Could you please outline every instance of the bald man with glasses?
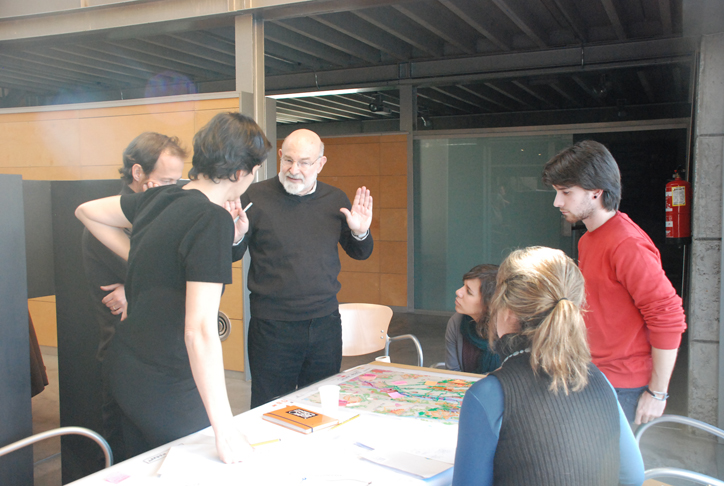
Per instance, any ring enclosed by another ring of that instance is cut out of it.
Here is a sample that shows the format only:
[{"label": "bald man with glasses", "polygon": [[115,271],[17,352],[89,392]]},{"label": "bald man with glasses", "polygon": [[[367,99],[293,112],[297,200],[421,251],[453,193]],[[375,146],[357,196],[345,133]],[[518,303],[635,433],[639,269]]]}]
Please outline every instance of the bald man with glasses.
[{"label": "bald man with glasses", "polygon": [[235,251],[250,250],[251,262],[248,278],[251,317],[248,338],[248,352],[252,382],[251,406],[256,407],[283,395],[337,373],[340,369],[342,354],[341,322],[336,295],[341,287],[338,278],[341,268],[337,244],[351,257],[358,260],[368,259],[373,249],[373,241],[369,231],[372,219],[372,197],[365,187],[358,188],[352,204],[342,190],[316,180],[326,163],[323,144],[317,133],[302,128],[289,134],[279,151],[280,169],[278,176],[252,185],[241,198],[242,208],[253,202],[247,213],[249,228]]}]

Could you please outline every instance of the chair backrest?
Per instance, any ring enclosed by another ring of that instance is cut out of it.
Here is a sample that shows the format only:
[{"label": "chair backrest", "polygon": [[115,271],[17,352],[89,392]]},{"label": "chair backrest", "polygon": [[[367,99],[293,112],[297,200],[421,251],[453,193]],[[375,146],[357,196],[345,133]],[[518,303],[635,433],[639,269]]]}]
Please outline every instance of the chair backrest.
[{"label": "chair backrest", "polygon": [[386,306],[375,304],[354,303],[352,304],[340,304],[339,308],[342,322],[343,356],[359,356],[384,349],[387,341],[387,332],[393,313],[392,309]]}]

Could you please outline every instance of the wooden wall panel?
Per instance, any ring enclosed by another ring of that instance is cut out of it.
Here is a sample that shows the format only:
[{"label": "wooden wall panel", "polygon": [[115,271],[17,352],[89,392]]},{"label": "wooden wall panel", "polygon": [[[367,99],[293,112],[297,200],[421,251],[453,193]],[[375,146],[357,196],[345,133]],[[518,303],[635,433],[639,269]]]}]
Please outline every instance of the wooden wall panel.
[{"label": "wooden wall panel", "polygon": [[193,122],[194,118],[192,112],[177,112],[173,113],[156,113],[115,117],[85,118],[80,120],[79,127],[79,135],[82,141],[80,153],[80,165],[85,166],[110,166],[117,169],[121,164],[121,155],[130,142],[142,132],[153,131],[179,137],[186,146],[193,136]]},{"label": "wooden wall panel", "polygon": [[353,200],[357,188],[363,185],[370,189],[374,202],[372,233],[375,240],[375,249],[372,256],[366,261],[353,260],[340,250],[342,269],[340,276],[342,288],[338,295],[339,302],[354,302],[377,303],[401,307],[407,307],[407,147],[406,134],[324,138],[327,162],[318,179],[340,188]]},{"label": "wooden wall panel", "polygon": [[[238,111],[239,98],[232,98],[123,106],[116,107],[10,114],[0,114],[0,145],[4,146],[0,154],[0,174],[17,174],[28,180],[102,180],[119,178],[118,170],[122,162],[122,152],[130,141],[143,131],[153,131],[179,137],[182,144],[190,153],[184,168],[184,178],[191,166],[192,144],[193,135],[218,112]],[[232,319],[232,334],[224,344],[226,364],[234,367],[228,369],[243,371],[243,351],[242,296],[241,267],[237,263],[234,270],[234,285],[227,286],[222,302],[222,308]],[[34,319],[39,341],[42,345],[57,346],[57,328],[54,295],[29,300],[28,304]]]},{"label": "wooden wall panel", "polygon": [[[0,155],[0,173],[21,175],[27,180],[89,180],[118,178],[122,151],[133,138],[143,131],[153,131],[178,136],[190,155],[183,172],[186,178],[191,165],[193,135],[219,112],[238,110],[238,98],[228,98],[128,106],[0,115],[0,142],[4,148]],[[406,284],[407,260],[406,235],[407,187],[407,145],[405,134],[324,138],[328,161],[319,179],[342,189],[352,201],[357,186],[364,185],[370,188],[375,204],[372,231],[376,246],[373,255],[365,262],[354,261],[341,252],[343,288],[339,295],[341,302],[371,302],[403,307],[407,305]],[[241,266],[234,264],[234,284],[228,286],[222,300],[222,308],[232,320],[232,334],[224,344],[226,369],[243,371],[243,350],[242,313],[242,297]],[[54,301],[51,295],[48,300],[36,299],[29,302],[41,344],[54,346],[57,341]]]}]

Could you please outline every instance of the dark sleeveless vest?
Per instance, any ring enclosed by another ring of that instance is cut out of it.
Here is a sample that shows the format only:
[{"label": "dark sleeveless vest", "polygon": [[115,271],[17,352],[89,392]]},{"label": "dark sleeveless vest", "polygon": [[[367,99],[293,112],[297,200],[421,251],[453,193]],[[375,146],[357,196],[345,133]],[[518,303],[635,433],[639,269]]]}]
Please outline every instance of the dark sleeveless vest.
[{"label": "dark sleeveless vest", "polygon": [[550,377],[540,370],[537,377],[530,366],[530,353],[522,353],[507,360],[501,368],[493,373],[500,381],[504,395],[504,411],[499,439],[494,459],[494,485],[499,486],[509,485],[570,486],[618,485],[620,459],[619,454],[619,440],[620,428],[616,397],[602,374],[593,364],[589,365],[589,382],[583,390],[566,394],[561,390],[556,394],[549,391]]}]

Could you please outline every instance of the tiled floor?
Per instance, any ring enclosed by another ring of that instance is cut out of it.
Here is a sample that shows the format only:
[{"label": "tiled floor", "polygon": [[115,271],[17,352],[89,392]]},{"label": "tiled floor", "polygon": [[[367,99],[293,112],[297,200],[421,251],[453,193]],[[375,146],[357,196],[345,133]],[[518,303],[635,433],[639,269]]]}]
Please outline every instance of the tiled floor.
[{"label": "tiled floor", "polygon": [[[724,479],[724,446],[719,445],[711,438],[692,435],[684,428],[674,425],[654,427],[643,436],[642,447],[646,468],[663,467],[678,467],[697,471],[712,476]],[[444,335],[447,317],[443,316],[395,313],[388,334],[394,336],[410,333],[416,335],[422,344],[425,367],[444,361]],[[34,433],[59,427],[58,394],[58,364],[56,348],[42,348],[50,384],[42,393],[32,399]],[[60,440],[56,437],[34,445],[35,475],[35,486],[61,486],[60,463]],[[250,397],[250,382],[245,382],[242,373],[227,372],[227,387],[234,414],[241,413],[249,409]],[[669,403],[668,413],[682,413],[685,409],[686,371],[684,366],[676,369],[670,390],[672,396],[679,397]],[[417,365],[417,357],[413,344],[407,340],[391,344],[390,354],[394,362]],[[382,352],[364,356],[343,358],[342,370],[371,361]],[[670,480],[666,482],[676,486],[692,484],[687,482]]]}]

